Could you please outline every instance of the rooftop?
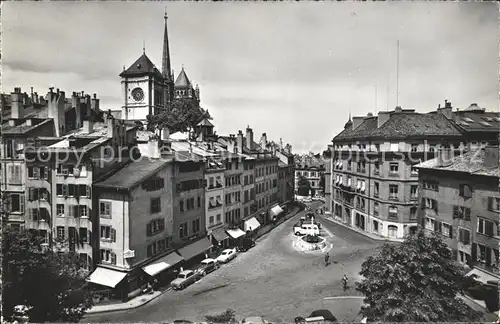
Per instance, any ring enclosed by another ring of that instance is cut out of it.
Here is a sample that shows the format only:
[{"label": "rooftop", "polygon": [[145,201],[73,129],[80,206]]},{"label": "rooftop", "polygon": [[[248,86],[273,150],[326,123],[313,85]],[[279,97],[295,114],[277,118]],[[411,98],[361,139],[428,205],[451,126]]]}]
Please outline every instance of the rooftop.
[{"label": "rooftop", "polygon": [[53,120],[51,119],[27,118],[20,120],[15,120],[16,125],[11,125],[10,122],[3,123],[1,126],[1,131],[3,135],[19,135],[26,134],[44,125],[53,124]]},{"label": "rooftop", "polygon": [[132,76],[140,76],[144,75],[153,74],[159,78],[163,78],[163,77],[159,70],[155,66],[145,53],[143,53],[127,70],[123,71],[120,75],[121,77]]},{"label": "rooftop", "polygon": [[477,175],[491,176],[496,177],[500,177],[500,169],[498,166],[492,167],[487,167],[484,165],[485,149],[479,149],[475,151],[468,152],[462,155],[454,157],[447,166],[439,166],[438,157],[421,163],[415,166],[418,168],[427,169],[443,170],[453,172],[462,172]]},{"label": "rooftop", "polygon": [[191,85],[191,83],[184,69],[185,68],[182,68],[175,82],[175,87],[187,87]]},{"label": "rooftop", "polygon": [[156,173],[173,160],[164,158],[160,159],[154,159],[142,158],[142,159],[130,163],[108,178],[107,179],[96,184],[99,187],[109,188],[132,189],[143,181]]}]

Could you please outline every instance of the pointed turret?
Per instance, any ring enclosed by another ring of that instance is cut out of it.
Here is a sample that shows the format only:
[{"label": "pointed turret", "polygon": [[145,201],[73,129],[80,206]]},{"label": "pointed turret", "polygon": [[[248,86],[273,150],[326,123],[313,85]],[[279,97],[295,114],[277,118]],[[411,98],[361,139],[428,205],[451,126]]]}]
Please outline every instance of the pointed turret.
[{"label": "pointed turret", "polygon": [[168,37],[168,33],[167,22],[168,18],[166,9],[165,7],[164,24],[164,39],[163,44],[162,67],[162,73],[164,81],[164,91],[163,96],[164,108],[167,108],[169,104],[173,100],[174,96],[174,86],[172,68],[171,70],[170,55]]}]

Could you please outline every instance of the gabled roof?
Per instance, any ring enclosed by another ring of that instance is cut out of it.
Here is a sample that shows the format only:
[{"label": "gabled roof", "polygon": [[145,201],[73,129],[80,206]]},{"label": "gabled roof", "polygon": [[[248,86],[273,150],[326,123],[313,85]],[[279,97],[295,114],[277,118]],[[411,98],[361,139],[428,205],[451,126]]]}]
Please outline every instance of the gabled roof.
[{"label": "gabled roof", "polygon": [[203,120],[199,122],[196,126],[201,126],[214,127],[214,126],[207,118],[203,118]]},{"label": "gabled roof", "polygon": [[121,77],[132,76],[140,76],[144,75],[153,74],[162,79],[162,75],[149,58],[148,58],[144,52],[127,70],[123,71],[120,75]]},{"label": "gabled roof", "polygon": [[458,137],[462,135],[455,125],[441,114],[437,114],[401,113],[397,113],[391,112],[389,119],[378,128],[378,117],[366,117],[360,125],[355,130],[347,128],[340,133],[332,140],[343,140],[371,138],[398,138],[440,136],[445,136]]},{"label": "gabled roof", "polygon": [[492,132],[496,133],[500,132],[500,113],[496,112],[487,112],[483,110],[476,110],[468,109],[466,110],[453,112],[453,119],[456,125],[464,132]]},{"label": "gabled roof", "polygon": [[1,133],[4,135],[19,135],[26,134],[44,125],[49,124],[53,124],[53,119],[43,119],[29,118],[31,121],[31,125],[28,125],[27,118],[19,120],[15,120],[16,125],[12,126],[7,121],[1,125]]},{"label": "gabled roof", "polygon": [[188,87],[192,84],[191,83],[185,72],[184,68],[182,68],[175,82],[175,87]]}]

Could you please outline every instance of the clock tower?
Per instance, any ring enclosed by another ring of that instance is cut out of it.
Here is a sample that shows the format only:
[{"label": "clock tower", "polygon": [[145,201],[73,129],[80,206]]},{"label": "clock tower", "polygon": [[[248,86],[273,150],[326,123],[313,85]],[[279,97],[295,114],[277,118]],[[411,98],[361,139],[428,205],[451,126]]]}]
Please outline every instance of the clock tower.
[{"label": "clock tower", "polygon": [[124,104],[122,107],[121,119],[130,120],[146,121],[148,115],[159,114],[164,108],[163,96],[164,94],[164,79],[161,72],[158,70],[144,52],[131,66],[120,74],[122,87],[122,92],[124,96]]}]

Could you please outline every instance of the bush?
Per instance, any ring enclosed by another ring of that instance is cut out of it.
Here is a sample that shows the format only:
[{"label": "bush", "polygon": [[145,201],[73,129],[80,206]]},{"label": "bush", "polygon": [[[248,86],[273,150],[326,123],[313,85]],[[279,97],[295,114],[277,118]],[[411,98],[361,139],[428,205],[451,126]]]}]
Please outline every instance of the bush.
[{"label": "bush", "polygon": [[307,241],[305,242],[312,243],[318,243],[320,242],[320,238],[318,236],[314,235],[307,235],[305,239]]},{"label": "bush", "polygon": [[235,315],[235,311],[231,309],[228,309],[224,312],[219,314],[211,315],[207,315],[205,316],[205,320],[210,323],[235,323],[236,321]]}]

